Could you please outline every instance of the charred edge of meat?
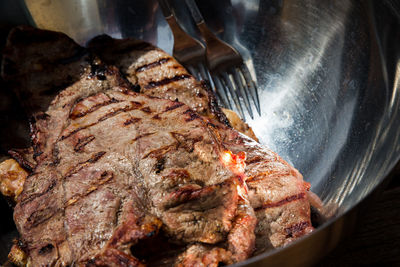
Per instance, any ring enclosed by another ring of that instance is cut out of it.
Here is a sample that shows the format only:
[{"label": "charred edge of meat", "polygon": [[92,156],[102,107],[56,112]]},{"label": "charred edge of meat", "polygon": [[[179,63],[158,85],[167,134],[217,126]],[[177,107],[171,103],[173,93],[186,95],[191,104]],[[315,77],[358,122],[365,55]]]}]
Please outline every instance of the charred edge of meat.
[{"label": "charred edge of meat", "polygon": [[110,69],[107,65],[103,64],[97,59],[93,56],[92,55],[88,63],[90,64],[90,73],[89,78],[91,78],[95,77],[99,80],[106,80],[106,74],[112,74],[110,71]]},{"label": "charred edge of meat", "polygon": [[229,121],[226,116],[222,111],[218,103],[214,93],[212,90],[208,81],[203,81],[202,80],[201,85],[205,90],[207,92],[209,103],[209,107],[212,113],[215,115],[219,122],[229,127],[231,127]]},{"label": "charred edge of meat", "polygon": [[8,151],[8,154],[20,164],[27,172],[31,173],[35,167],[35,165],[31,162],[30,162],[24,158],[22,154],[16,149],[13,149]]},{"label": "charred edge of meat", "polygon": [[102,34],[95,37],[88,41],[87,45],[89,48],[93,46],[94,45],[102,45],[108,46],[106,45],[113,41],[113,38],[110,36],[106,34]]},{"label": "charred edge of meat", "polygon": [[[95,37],[88,42],[87,46],[89,49],[94,51],[103,50],[104,47],[114,47],[113,44],[114,42],[118,42],[113,38],[108,35],[104,34]],[[123,40],[128,40],[132,42],[130,44],[116,50],[112,50],[114,54],[123,54],[132,52],[134,50],[145,50],[154,48],[152,44],[142,41],[138,41],[134,39],[129,38]]]},{"label": "charred edge of meat", "polygon": [[121,70],[112,65],[106,65],[108,64],[103,62],[94,54],[89,54],[87,61],[87,62],[90,66],[90,71],[89,78],[93,78],[95,77],[100,80],[105,80],[108,78],[105,76],[109,75],[118,74],[114,76],[117,80],[117,85],[123,89],[129,91],[138,92],[136,93],[140,92],[140,85],[136,84],[134,85],[129,81],[127,79],[120,71]]},{"label": "charred edge of meat", "polygon": [[[54,64],[59,65],[67,65],[71,63],[80,61],[88,57],[88,52],[86,48],[80,46],[74,42],[71,38],[64,34],[52,31],[41,30],[28,26],[19,26],[12,29],[8,35],[7,46],[4,50],[2,66],[2,76],[7,80],[9,78],[13,79],[12,75],[19,74],[18,68],[16,68],[15,63],[12,61],[13,55],[11,54],[13,50],[10,46],[15,47],[27,46],[39,44],[51,45],[53,43],[57,43],[61,40],[65,46],[72,50],[65,54],[62,52],[49,59],[52,61],[45,60],[40,66],[44,68],[39,71],[44,72],[48,71],[52,72],[54,68]],[[38,95],[45,96],[52,96],[76,81],[72,76],[68,76],[61,84],[55,85],[46,90],[37,92]],[[21,98],[25,98],[23,94],[31,94],[33,93],[26,90],[19,93]]]},{"label": "charred edge of meat", "polygon": [[173,82],[190,78],[192,78],[192,76],[188,74],[180,74],[182,75],[177,75],[173,77],[169,78],[165,78],[159,81],[150,81],[145,87],[145,89],[151,89],[157,87],[166,85]]},{"label": "charred edge of meat", "polygon": [[30,26],[22,25],[23,26],[18,26],[14,28],[10,31],[9,38],[9,42],[14,43],[21,43],[26,44],[40,42],[38,43],[50,42],[54,42],[59,41],[60,38],[68,40],[71,42],[75,42],[65,34],[47,30],[40,30]]}]

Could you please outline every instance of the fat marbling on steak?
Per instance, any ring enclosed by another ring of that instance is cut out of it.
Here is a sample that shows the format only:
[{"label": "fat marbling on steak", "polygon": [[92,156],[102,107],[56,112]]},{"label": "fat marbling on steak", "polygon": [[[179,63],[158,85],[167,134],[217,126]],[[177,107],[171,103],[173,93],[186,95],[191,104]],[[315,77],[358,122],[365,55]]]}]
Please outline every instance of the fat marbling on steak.
[{"label": "fat marbling on steak", "polygon": [[[258,249],[280,246],[312,230],[310,219],[310,207],[301,175],[277,155],[218,121],[203,117],[181,102],[150,97],[133,91],[131,85],[121,77],[117,68],[103,64],[100,60],[87,54],[69,38],[59,33],[20,27],[11,32],[4,57],[2,75],[15,91],[53,96],[46,106],[34,103],[29,106],[34,119],[32,126],[32,139],[36,163],[32,173],[27,178],[14,210],[14,219],[25,251],[32,266],[59,264],[85,266],[132,266],[165,264],[191,266],[198,264],[212,265],[229,264],[246,259],[253,254],[256,244]],[[232,157],[247,152],[245,173],[239,173],[223,160],[228,151],[233,151]],[[66,85],[53,88],[50,77],[60,74],[72,77]],[[47,49],[48,53],[38,53]]]}]

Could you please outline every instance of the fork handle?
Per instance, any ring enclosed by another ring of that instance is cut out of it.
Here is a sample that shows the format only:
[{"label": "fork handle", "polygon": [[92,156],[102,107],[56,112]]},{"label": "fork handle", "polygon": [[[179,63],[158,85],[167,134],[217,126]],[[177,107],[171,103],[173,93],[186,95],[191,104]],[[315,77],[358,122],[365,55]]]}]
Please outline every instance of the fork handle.
[{"label": "fork handle", "polygon": [[186,3],[198,28],[208,48],[210,44],[214,42],[218,42],[218,37],[215,36],[210,30],[207,26],[203,17],[200,12],[196,3],[195,0],[185,0]]},{"label": "fork handle", "polygon": [[196,0],[186,0],[186,3],[189,9],[196,24],[200,24],[204,22],[204,19],[201,14],[195,1]]}]

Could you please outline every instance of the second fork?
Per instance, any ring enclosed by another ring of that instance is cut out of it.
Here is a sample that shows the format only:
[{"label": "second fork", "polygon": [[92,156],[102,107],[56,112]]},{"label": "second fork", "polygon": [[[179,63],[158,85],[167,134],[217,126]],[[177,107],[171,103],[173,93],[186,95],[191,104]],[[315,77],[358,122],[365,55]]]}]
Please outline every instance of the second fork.
[{"label": "second fork", "polygon": [[252,78],[246,64],[244,62],[241,55],[231,46],[219,39],[207,26],[196,4],[195,0],[186,0],[186,3],[199,30],[206,43],[206,55],[208,68],[212,75],[212,78],[217,89],[217,91],[222,92],[227,96],[229,92],[240,115],[243,119],[245,118],[241,102],[242,99],[251,118],[253,118],[253,114],[250,102],[250,95],[256,108],[257,112],[261,115],[259,100],[256,84]]}]

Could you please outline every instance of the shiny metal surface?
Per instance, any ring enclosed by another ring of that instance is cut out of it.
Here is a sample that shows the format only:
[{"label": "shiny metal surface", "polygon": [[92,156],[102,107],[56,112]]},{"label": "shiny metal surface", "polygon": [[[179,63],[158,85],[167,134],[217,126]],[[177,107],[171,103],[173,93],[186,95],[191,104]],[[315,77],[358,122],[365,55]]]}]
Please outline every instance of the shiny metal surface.
[{"label": "shiny metal surface", "polygon": [[[312,234],[285,248],[263,254],[237,265],[280,265],[289,263],[294,266],[310,265],[336,245],[338,241],[351,227],[355,212],[354,208],[379,185],[400,157],[400,104],[399,100],[400,80],[400,21],[385,1],[305,0],[301,1],[267,0],[203,0],[197,2],[210,28],[221,38],[236,48],[243,56],[258,79],[262,115],[248,121],[263,144],[274,150],[300,170],[306,181],[311,183],[312,189],[322,200],[334,216]],[[106,33],[114,37],[133,37],[143,39],[159,46],[168,52],[172,52],[172,35],[156,1],[107,0],[76,0],[70,1],[26,0],[20,4],[30,12],[21,14],[21,21],[27,20],[36,23],[37,27],[63,31],[82,44],[97,34]],[[192,35],[199,37],[198,33],[184,5],[179,5],[179,0],[174,0],[176,17]]]}]

